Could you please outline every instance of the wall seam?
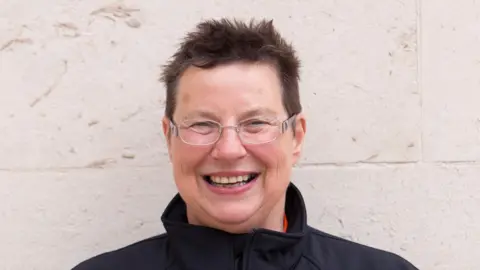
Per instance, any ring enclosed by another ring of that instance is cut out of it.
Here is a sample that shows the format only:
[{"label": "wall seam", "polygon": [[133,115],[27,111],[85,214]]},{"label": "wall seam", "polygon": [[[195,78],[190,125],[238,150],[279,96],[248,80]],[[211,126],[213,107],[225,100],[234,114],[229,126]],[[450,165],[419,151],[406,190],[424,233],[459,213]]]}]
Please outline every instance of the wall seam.
[{"label": "wall seam", "polygon": [[416,0],[416,16],[417,38],[417,91],[420,97],[420,161],[423,162],[425,161],[425,149],[424,145],[425,141],[424,122],[424,100],[423,75],[422,71],[423,67],[422,63],[423,49],[422,51],[423,41],[422,36],[423,32],[422,15],[422,0]]}]

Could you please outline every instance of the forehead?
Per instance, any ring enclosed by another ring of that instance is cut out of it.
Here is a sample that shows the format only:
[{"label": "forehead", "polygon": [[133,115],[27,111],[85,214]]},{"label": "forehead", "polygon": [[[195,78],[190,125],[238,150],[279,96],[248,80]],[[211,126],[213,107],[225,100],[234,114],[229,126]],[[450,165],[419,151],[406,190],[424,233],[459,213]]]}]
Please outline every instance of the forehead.
[{"label": "forehead", "polygon": [[198,114],[202,115],[209,114],[225,117],[232,116],[237,116],[243,114],[282,114],[284,111],[282,100],[282,90],[280,81],[274,66],[266,63],[232,63],[234,64],[223,65],[208,69],[204,69],[193,67],[188,68],[179,80],[177,96],[177,104],[175,113],[181,117],[186,117]]}]

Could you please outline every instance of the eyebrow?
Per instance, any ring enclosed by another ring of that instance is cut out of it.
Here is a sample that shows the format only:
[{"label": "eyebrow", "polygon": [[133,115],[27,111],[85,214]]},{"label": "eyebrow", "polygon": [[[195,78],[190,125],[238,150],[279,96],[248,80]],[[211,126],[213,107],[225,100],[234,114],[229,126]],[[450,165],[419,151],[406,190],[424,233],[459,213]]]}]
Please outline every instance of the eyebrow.
[{"label": "eyebrow", "polygon": [[[267,115],[265,116],[273,117],[277,116],[277,112],[273,110],[266,108],[254,108],[242,113],[239,115],[239,119],[243,119],[256,116],[262,116]],[[184,118],[183,116],[182,121],[187,121],[193,119],[191,118],[202,117],[212,119],[216,121],[220,121],[219,116],[214,113],[210,111],[204,110],[197,110],[187,114]]]},{"label": "eyebrow", "polygon": [[254,108],[256,109],[249,110],[245,112],[240,115],[240,118],[243,119],[255,116],[260,116],[258,115],[265,116],[263,115],[270,116],[277,116],[277,112],[267,108]]},{"label": "eyebrow", "polygon": [[206,118],[217,120],[219,120],[217,116],[212,112],[204,110],[197,110],[189,113],[182,118],[182,121],[187,121],[192,119],[193,118],[201,117]]}]

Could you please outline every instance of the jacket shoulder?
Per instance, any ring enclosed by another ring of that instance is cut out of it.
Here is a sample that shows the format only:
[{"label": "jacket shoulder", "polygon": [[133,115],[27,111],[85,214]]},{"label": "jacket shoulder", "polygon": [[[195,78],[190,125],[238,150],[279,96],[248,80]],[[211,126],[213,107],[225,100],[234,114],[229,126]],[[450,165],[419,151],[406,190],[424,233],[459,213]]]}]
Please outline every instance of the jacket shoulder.
[{"label": "jacket shoulder", "polygon": [[118,249],[97,255],[82,262],[75,266],[72,270],[111,270],[136,269],[141,270],[160,269],[168,264],[167,259],[169,257],[166,253],[167,237],[166,233],[157,236],[151,237]]},{"label": "jacket shoulder", "polygon": [[404,258],[394,253],[364,245],[326,233],[309,226],[310,238],[307,258],[319,265],[323,265],[327,269],[343,269],[374,270],[386,269],[393,270],[419,270]]}]

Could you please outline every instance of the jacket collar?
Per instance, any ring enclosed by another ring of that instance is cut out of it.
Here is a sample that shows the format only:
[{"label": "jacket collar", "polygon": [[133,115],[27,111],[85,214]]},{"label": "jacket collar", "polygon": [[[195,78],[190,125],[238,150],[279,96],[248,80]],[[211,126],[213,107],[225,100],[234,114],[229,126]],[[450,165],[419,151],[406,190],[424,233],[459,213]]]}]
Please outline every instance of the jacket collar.
[{"label": "jacket collar", "polygon": [[303,250],[304,235],[307,231],[307,220],[306,211],[302,195],[296,186],[292,182],[287,189],[285,210],[288,221],[288,228],[286,233],[263,229],[256,229],[246,234],[232,234],[216,229],[188,224],[186,216],[186,206],[179,194],[174,197],[165,210],[162,216],[162,221],[167,232],[169,248],[175,264],[180,265],[182,269],[236,269],[233,265],[242,265],[254,269],[288,269],[300,260]]}]

